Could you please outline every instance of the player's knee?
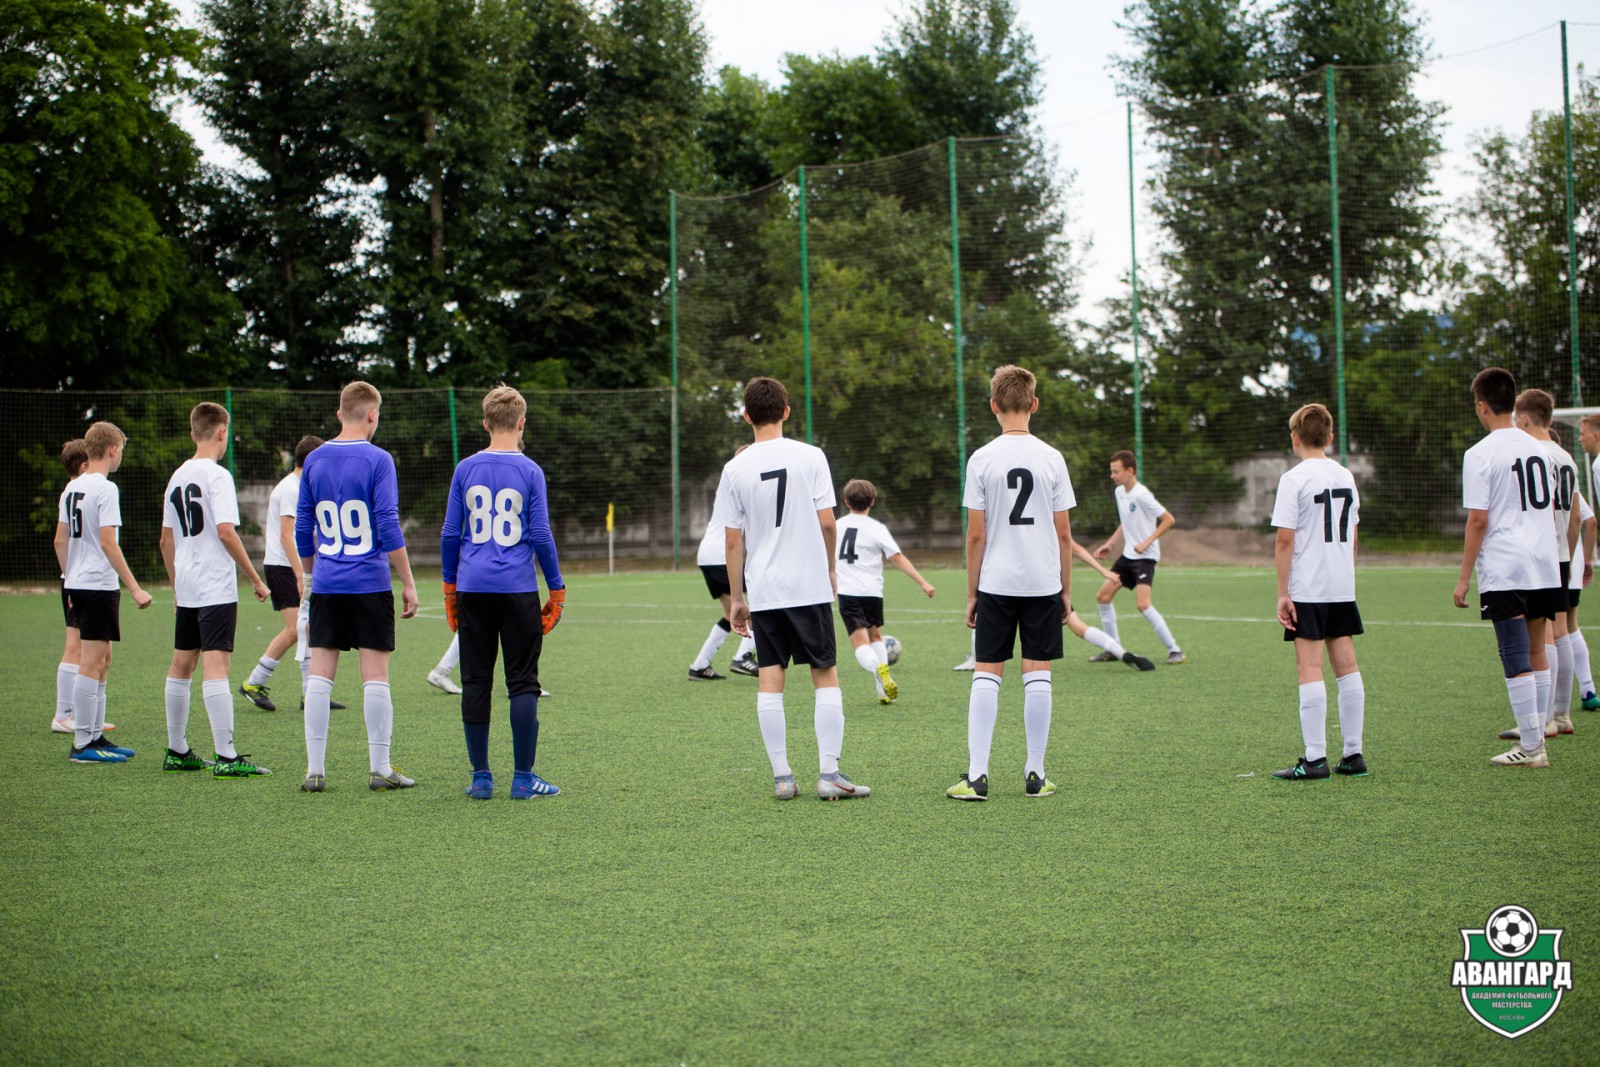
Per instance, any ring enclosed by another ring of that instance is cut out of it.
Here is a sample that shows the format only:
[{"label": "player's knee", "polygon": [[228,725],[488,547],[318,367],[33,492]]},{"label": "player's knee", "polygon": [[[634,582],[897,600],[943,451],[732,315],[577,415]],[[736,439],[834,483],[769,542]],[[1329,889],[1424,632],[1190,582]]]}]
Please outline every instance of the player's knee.
[{"label": "player's knee", "polygon": [[1097,594],[1096,601],[1099,605],[1109,605],[1112,601],[1115,593],[1115,589],[1102,588]]},{"label": "player's knee", "polygon": [[1496,620],[1493,624],[1496,634],[1498,649],[1505,677],[1512,678],[1531,673],[1532,669],[1529,637],[1524,619],[1518,618],[1507,620]]}]

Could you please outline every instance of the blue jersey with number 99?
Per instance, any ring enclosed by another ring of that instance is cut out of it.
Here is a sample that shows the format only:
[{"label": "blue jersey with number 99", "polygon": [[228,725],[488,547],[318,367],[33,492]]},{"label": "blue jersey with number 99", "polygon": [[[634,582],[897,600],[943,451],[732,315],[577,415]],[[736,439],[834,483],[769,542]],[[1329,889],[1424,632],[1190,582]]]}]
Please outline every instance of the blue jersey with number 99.
[{"label": "blue jersey with number 99", "polygon": [[335,440],[326,442],[307,457],[300,485],[295,524],[296,545],[301,557],[314,559],[311,590],[316,593],[343,594],[386,592],[392,589],[387,553],[405,547],[399,519],[396,469],[391,454],[367,441]]},{"label": "blue jersey with number 99", "polygon": [[537,464],[520,452],[484,450],[462,461],[454,475],[441,536],[441,568],[443,581],[455,583],[459,592],[525,593],[538,591],[535,557],[550,589],[564,588],[549,522],[544,474]]}]

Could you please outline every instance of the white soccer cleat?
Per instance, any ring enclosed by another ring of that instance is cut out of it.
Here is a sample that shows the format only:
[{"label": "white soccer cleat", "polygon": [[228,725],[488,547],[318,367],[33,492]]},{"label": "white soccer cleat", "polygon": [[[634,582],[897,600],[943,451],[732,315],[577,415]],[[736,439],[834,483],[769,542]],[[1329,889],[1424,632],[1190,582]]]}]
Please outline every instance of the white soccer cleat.
[{"label": "white soccer cleat", "polygon": [[797,784],[793,774],[774,777],[775,789],[775,795],[777,799],[782,800],[794,799],[797,795]]},{"label": "white soccer cleat", "polygon": [[449,673],[440,671],[436,668],[427,674],[427,683],[451,695],[459,695],[463,690],[454,682]]},{"label": "white soccer cleat", "polygon": [[975,657],[971,655],[961,663],[956,665],[951,669],[954,671],[975,671]]},{"label": "white soccer cleat", "polygon": [[1557,724],[1553,716],[1544,726],[1543,733],[1545,737],[1554,737],[1558,735],[1559,731]]},{"label": "white soccer cleat", "polygon": [[870,796],[872,791],[868,786],[853,783],[840,772],[819,778],[817,785],[818,798],[822,800],[838,800]]},{"label": "white soccer cleat", "polygon": [[75,732],[75,719],[70,716],[63,718],[52,718],[50,729],[52,733],[71,734]]},{"label": "white soccer cleat", "polygon": [[1537,768],[1548,768],[1550,765],[1546,746],[1542,744],[1532,752],[1525,751],[1519,744],[1506,753],[1492,757],[1490,763],[1497,766],[1503,766]]},{"label": "white soccer cleat", "polygon": [[1570,713],[1561,713],[1556,715],[1554,722],[1558,730],[1558,734],[1569,735],[1575,733],[1575,728]]}]

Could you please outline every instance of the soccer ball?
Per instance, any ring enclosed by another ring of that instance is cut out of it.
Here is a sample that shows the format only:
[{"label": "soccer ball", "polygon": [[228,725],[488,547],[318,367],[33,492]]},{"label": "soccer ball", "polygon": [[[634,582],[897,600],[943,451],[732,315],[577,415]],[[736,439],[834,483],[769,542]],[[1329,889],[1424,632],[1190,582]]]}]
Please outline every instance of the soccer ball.
[{"label": "soccer ball", "polygon": [[887,661],[890,665],[897,664],[901,657],[901,644],[896,637],[884,635],[883,640],[886,649]]},{"label": "soccer ball", "polygon": [[1530,950],[1538,938],[1538,928],[1534,918],[1525,910],[1513,904],[1498,909],[1491,915],[1485,928],[1485,933],[1491,948],[1503,957],[1518,957]]}]

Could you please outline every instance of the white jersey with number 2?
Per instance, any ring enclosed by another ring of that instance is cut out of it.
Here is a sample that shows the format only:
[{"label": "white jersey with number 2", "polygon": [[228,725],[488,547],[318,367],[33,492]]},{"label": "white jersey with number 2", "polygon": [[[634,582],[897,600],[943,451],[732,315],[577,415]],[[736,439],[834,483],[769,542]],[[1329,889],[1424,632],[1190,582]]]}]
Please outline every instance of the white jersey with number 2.
[{"label": "white jersey with number 2", "polygon": [[996,595],[1039,596],[1058,594],[1062,591],[1062,557],[1054,526],[1054,514],[1072,509],[1077,504],[1063,455],[1057,450],[1032,435],[1004,434],[973,453],[968,462],[963,507],[984,513],[985,548],[978,583],[980,591]]},{"label": "white jersey with number 2", "polygon": [[1290,599],[1299,603],[1339,603],[1355,601],[1354,550],[1359,513],[1359,497],[1350,471],[1326,457],[1304,460],[1281,476],[1272,514],[1272,526],[1295,531],[1289,588]]},{"label": "white jersey with number 2", "polygon": [[829,578],[830,562],[817,513],[834,508],[835,498],[828,461],[820,448],[783,437],[755,443],[725,464],[717,491],[713,522],[742,531],[745,549],[744,584],[752,612],[831,603],[835,594]]}]

